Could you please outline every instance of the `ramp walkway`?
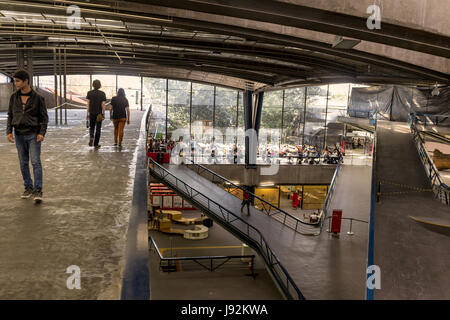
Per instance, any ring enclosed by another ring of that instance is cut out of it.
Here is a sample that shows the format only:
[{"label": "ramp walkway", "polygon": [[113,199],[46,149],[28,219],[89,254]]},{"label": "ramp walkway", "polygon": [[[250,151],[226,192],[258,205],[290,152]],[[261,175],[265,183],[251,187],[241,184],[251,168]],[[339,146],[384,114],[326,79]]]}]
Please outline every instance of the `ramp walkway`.
[{"label": "ramp walkway", "polygon": [[[69,126],[55,126],[54,112],[49,112],[49,128],[42,146],[43,183],[44,199],[42,204],[36,205],[30,200],[22,200],[23,184],[15,145],[7,142],[5,134],[0,134],[0,170],[2,174],[0,189],[0,299],[120,299],[125,256],[126,236],[132,206],[134,173],[136,166],[137,146],[143,112],[133,110],[131,114],[131,124],[126,126],[122,150],[113,147],[113,126],[108,117],[103,124],[100,150],[88,146],[89,134],[85,124],[85,111],[69,111]],[[71,274],[65,272],[72,265],[80,266],[81,289],[67,289],[67,280]],[[6,129],[6,121],[0,121],[0,130],[4,133]]]},{"label": "ramp walkway", "polygon": [[[374,221],[374,264],[380,266],[382,275],[381,284],[381,290],[374,290],[374,299],[450,299],[450,278],[448,274],[450,263],[450,237],[429,229],[409,218],[409,216],[419,216],[422,221],[439,221],[443,225],[448,225],[450,211],[448,206],[438,200],[432,190],[432,186],[420,158],[425,154],[418,155],[413,135],[408,124],[385,121],[378,121],[377,130],[376,181],[379,188],[379,202],[375,202]],[[432,181],[436,180],[435,176]]]},{"label": "ramp walkway", "polygon": [[[221,224],[236,236],[254,248],[263,258],[273,278],[286,298],[299,299],[305,298],[310,299],[363,299],[365,292],[365,261],[367,254],[367,231],[367,225],[360,225],[356,227],[362,235],[355,238],[344,236],[340,239],[333,239],[328,233],[323,232],[317,237],[306,236],[299,233],[251,206],[249,216],[240,212],[241,200],[185,166],[172,164],[163,167],[151,160],[150,174],[165,184]],[[355,185],[353,191],[364,190],[361,185],[366,185],[366,195],[369,199],[370,187],[370,170],[367,170],[367,178],[363,178],[360,183]],[[351,183],[351,176],[356,180],[361,178],[355,177],[355,173],[350,170],[343,174],[342,183]],[[369,212],[366,204],[363,208],[354,211],[363,212],[368,216]],[[338,193],[334,201],[339,201],[346,193]],[[349,201],[348,206],[359,205],[355,202]],[[358,166],[355,170],[363,170],[364,166]],[[364,176],[361,171],[360,176]]]}]

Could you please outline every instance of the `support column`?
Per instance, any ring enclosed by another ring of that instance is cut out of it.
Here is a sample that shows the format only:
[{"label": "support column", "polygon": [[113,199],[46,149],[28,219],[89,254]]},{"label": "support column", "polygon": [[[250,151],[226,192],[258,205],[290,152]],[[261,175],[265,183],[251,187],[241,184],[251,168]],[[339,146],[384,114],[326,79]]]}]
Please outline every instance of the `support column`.
[{"label": "support column", "polygon": [[141,100],[140,105],[141,103],[141,111],[143,111],[143,78],[141,75],[140,79],[141,77],[141,92],[140,96]]},{"label": "support column", "polygon": [[246,90],[244,94],[244,111],[245,129],[246,133],[245,138],[245,161],[246,167],[256,168],[256,161],[258,142],[258,134],[260,126],[261,119],[261,115],[263,99],[263,92],[258,93],[255,97],[255,103],[253,103],[253,91]]},{"label": "support column", "polygon": [[327,113],[328,115],[328,110],[329,92],[329,83],[327,86],[327,91],[326,108],[325,116],[324,131],[324,136],[323,147],[322,149],[326,148],[326,141],[328,133],[327,118],[328,120]]},{"label": "support column", "polygon": [[302,142],[302,148],[304,148],[305,144],[305,135],[306,119],[307,97],[307,88],[309,87],[305,87],[304,104],[304,110],[303,125]]},{"label": "support column", "polygon": [[169,138],[168,137],[168,89],[169,91],[168,82],[168,77],[166,80],[166,111],[165,128],[165,139]]},{"label": "support column", "polygon": [[[62,88],[62,67],[61,54],[61,50],[59,47],[58,52],[58,63],[59,81],[59,90],[60,104],[64,103],[63,102],[62,93],[63,93]],[[60,107],[60,121],[61,125],[63,121],[63,114],[62,107]]]},{"label": "support column", "polygon": [[17,44],[16,47],[16,58],[17,70],[24,69],[24,50],[23,50],[21,45],[19,44]]},{"label": "support column", "polygon": [[246,90],[244,93],[244,114],[245,136],[245,162],[246,168],[250,163],[250,138],[248,134],[248,130],[253,128],[252,123],[253,116],[252,107],[252,91]]},{"label": "support column", "polygon": [[[67,63],[66,48],[64,48],[64,79],[63,77],[64,85],[64,102],[67,102],[67,87],[66,82],[67,68]],[[65,123],[67,126],[67,104],[65,107]]]},{"label": "support column", "polygon": [[[55,107],[58,106],[58,101],[57,84],[58,86],[57,80],[56,61],[57,61],[56,50],[54,47],[53,52],[53,64],[54,82],[54,91],[55,103]],[[57,109],[55,109],[55,120],[57,124],[58,118],[57,120],[58,116]]]},{"label": "support column", "polygon": [[33,73],[34,75],[33,66],[33,53],[32,49],[27,49],[27,72],[28,72],[30,76],[29,83],[32,88],[33,85]]},{"label": "support column", "polygon": [[190,107],[189,112],[190,112],[189,119],[189,133],[192,140],[195,140],[193,139],[192,138],[192,87],[193,89],[192,80],[190,83],[190,100],[189,98],[190,103]]}]

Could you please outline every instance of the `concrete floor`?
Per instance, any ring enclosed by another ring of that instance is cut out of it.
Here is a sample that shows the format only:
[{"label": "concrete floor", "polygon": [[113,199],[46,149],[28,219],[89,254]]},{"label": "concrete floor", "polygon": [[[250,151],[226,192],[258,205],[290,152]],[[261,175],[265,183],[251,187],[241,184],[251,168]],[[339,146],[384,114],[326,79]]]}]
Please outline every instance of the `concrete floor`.
[{"label": "concrete floor", "polygon": [[[375,204],[374,219],[375,223],[374,264],[381,267],[381,290],[375,290],[374,299],[450,299],[450,279],[449,275],[450,265],[450,237],[429,230],[412,220],[407,216],[415,216],[427,219],[441,219],[450,222],[449,207],[442,204],[434,198],[432,192],[417,192],[398,195],[394,194],[383,196],[383,193],[402,191],[409,191],[394,185],[382,185],[382,194],[380,202]],[[430,188],[425,171],[419,159],[408,124],[402,123],[379,121],[378,128],[377,164],[376,168],[377,180],[386,180],[400,184],[422,188]]]},{"label": "concrete floor", "polygon": [[[42,159],[44,178],[44,202],[40,205],[36,205],[30,200],[19,199],[23,189],[23,182],[20,172],[16,147],[6,141],[5,135],[0,135],[0,170],[2,174],[2,182],[0,186],[0,299],[119,299],[125,246],[125,240],[131,203],[134,174],[135,149],[143,112],[133,111],[131,115],[131,125],[126,127],[123,150],[119,151],[113,147],[113,126],[109,119],[103,123],[101,142],[103,146],[98,152],[88,146],[88,130],[85,126],[84,111],[69,111],[69,126],[54,126],[54,112],[49,111],[50,126],[42,147]],[[65,283],[70,275],[65,270],[71,265],[78,265],[81,269],[81,290],[68,290]],[[4,133],[6,122],[0,121],[0,130]]]},{"label": "concrete floor", "polygon": [[[228,262],[214,271],[210,272],[194,262],[190,261],[185,261],[178,263],[182,271],[168,273],[159,270],[159,258],[156,252],[151,252],[149,264],[150,272],[151,300],[207,300],[211,299],[224,300],[279,300],[283,298],[266,269],[263,261],[249,247],[251,254],[255,254],[255,271],[258,275],[254,279],[249,275],[248,264],[234,259]],[[209,237],[201,240],[185,240],[182,235],[170,235],[155,231],[150,231],[150,234],[154,239],[164,257],[176,256],[181,257],[235,255],[241,255],[242,242],[215,222],[209,230]],[[183,216],[188,218],[200,216],[200,211],[184,211]],[[183,228],[184,226],[174,223],[172,228]],[[222,261],[214,261],[214,265],[219,265]],[[210,262],[205,260],[204,265]]]},{"label": "concrete floor", "polygon": [[[356,234],[352,236],[343,235],[337,239],[324,232],[318,237],[304,236],[281,224],[277,221],[253,208],[250,217],[242,214],[242,218],[259,230],[307,299],[364,299],[365,291],[365,274],[367,251],[367,234],[368,228],[366,224],[354,224],[353,230]],[[348,166],[343,168],[338,181],[337,189],[342,191],[336,193],[330,208],[343,209],[345,217],[366,218],[362,220],[368,220],[370,197],[370,167],[364,166]],[[183,166],[170,165],[169,170],[182,181],[187,181],[192,187],[213,199],[240,216],[240,200]],[[347,231],[343,222],[343,232]]]}]

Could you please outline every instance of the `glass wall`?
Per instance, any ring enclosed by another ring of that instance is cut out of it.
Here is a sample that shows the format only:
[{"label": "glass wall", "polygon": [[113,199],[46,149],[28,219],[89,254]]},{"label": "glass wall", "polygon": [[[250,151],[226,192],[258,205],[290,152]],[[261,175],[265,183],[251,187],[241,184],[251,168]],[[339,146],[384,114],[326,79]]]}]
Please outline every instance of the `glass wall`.
[{"label": "glass wall", "polygon": [[190,92],[191,84],[190,82],[174,80],[168,80],[168,101],[167,128],[167,132],[168,138],[172,138],[172,134],[174,130],[179,129],[186,129],[189,133],[190,115]]},{"label": "glass wall", "polygon": [[143,105],[147,107],[151,105],[153,114],[153,128],[152,132],[156,138],[161,138],[165,136],[166,126],[166,108],[167,80],[163,79],[144,77],[143,80]]},{"label": "glass wall", "polygon": [[316,86],[307,88],[306,105],[306,111],[304,135],[304,144],[307,145],[316,147],[317,151],[323,149],[324,145],[326,118],[327,96],[327,90],[328,86]]},{"label": "glass wall", "polygon": [[285,97],[283,113],[283,124],[281,142],[283,144],[290,144],[299,145],[303,143],[302,141],[305,115],[305,88],[297,88],[285,90]]},{"label": "glass wall", "polygon": [[283,91],[274,91],[270,92],[265,92],[263,100],[263,106],[261,116],[261,121],[259,135],[259,154],[272,153],[278,153],[280,137],[281,137],[283,101]]},{"label": "glass wall", "polygon": [[337,118],[346,114],[349,98],[349,84],[334,84],[329,86],[328,103],[326,123],[326,146],[333,146],[339,143],[340,136],[343,134],[344,124],[337,122]]},{"label": "glass wall", "polygon": [[[245,138],[244,111],[244,92],[218,86],[157,78],[142,77],[142,99],[143,107],[152,106],[156,134],[160,137],[171,137],[174,130],[182,128],[187,130],[187,135],[195,136],[195,140],[207,151],[213,147],[217,148],[217,155],[227,156],[236,142],[241,157],[244,153]],[[351,88],[357,85],[347,83],[297,88],[265,92],[260,127],[259,153],[276,155],[284,150],[294,151],[300,147],[311,146],[320,152],[325,146],[334,146],[339,143],[343,132],[343,125],[337,122],[337,118],[346,113],[351,92]],[[117,88],[124,88],[131,108],[141,109],[141,77],[129,76],[117,76]],[[68,75],[68,97],[83,103],[91,84],[89,75]],[[106,74],[92,75],[92,80],[99,79],[102,83],[102,89],[109,99],[116,94],[116,76]],[[54,88],[54,76],[39,76],[39,87],[52,93]]]},{"label": "glass wall", "polygon": [[117,88],[123,88],[129,103],[130,109],[139,109],[140,111],[141,105],[141,77],[135,76],[124,76],[118,75],[118,83]]},{"label": "glass wall", "polygon": [[238,91],[231,89],[216,87],[215,108],[215,114],[214,127],[216,130],[214,131],[215,143],[218,144],[219,154],[222,153],[224,157],[229,157],[232,153],[231,147],[236,143],[238,110],[237,107],[238,102],[237,98]]},{"label": "glass wall", "polygon": [[[192,116],[191,120],[192,130],[196,142],[200,142],[206,144],[211,144],[213,136],[214,97],[214,86],[194,83],[192,85]],[[219,140],[222,137],[218,136]],[[221,143],[221,140],[216,142]]]}]

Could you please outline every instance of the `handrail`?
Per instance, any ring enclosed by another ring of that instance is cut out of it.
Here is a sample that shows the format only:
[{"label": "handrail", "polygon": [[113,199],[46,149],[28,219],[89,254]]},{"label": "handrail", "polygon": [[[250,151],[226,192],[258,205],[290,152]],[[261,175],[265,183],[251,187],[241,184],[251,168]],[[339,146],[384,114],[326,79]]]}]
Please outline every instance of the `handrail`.
[{"label": "handrail", "polygon": [[421,161],[427,174],[429,180],[436,197],[443,203],[450,206],[450,187],[443,183],[440,177],[439,172],[435,166],[433,161],[426,150],[425,146],[425,142],[421,136],[420,131],[416,128],[416,124],[418,119],[416,113],[411,113],[409,119],[410,128],[413,134],[413,138]]},{"label": "handrail", "polygon": [[[304,300],[305,298],[293,280],[267,243],[260,231],[232,212],[215,201],[191,187],[186,183],[178,178],[151,158],[149,158],[150,165],[149,170],[155,174],[158,178],[163,180],[177,192],[182,195],[188,198],[190,202],[195,202],[197,207],[201,208],[205,211],[217,217],[219,221],[223,221],[233,229],[237,233],[246,238],[262,256],[276,281],[287,299],[295,299]],[[221,216],[211,209],[212,205],[216,207],[220,212]],[[173,178],[174,182],[169,181],[167,178],[169,176]],[[200,201],[199,197],[203,197],[203,201]]]},{"label": "handrail", "polygon": [[[351,218],[345,217],[341,217],[342,220],[350,220],[350,229],[348,233],[349,235],[353,235],[352,228],[353,221],[364,223],[369,223],[369,221],[367,221],[355,218],[349,217]],[[324,218],[329,220],[328,228],[327,232],[330,233],[331,233],[331,220],[332,216],[327,216],[329,217]]]},{"label": "handrail", "polygon": [[[375,127],[373,139],[372,150],[372,164],[371,181],[371,202],[369,220],[368,227],[368,231],[369,237],[367,245],[367,263],[366,267],[368,268],[374,264],[374,236],[375,232],[374,227],[375,203],[376,175],[376,167],[377,145],[377,133],[378,119],[376,113],[375,118],[374,128]],[[366,294],[366,300],[374,300],[374,291],[367,285]],[[370,274],[366,275],[369,279]]]},{"label": "handrail", "polygon": [[[247,191],[251,197],[255,198],[260,201],[263,205],[263,210],[267,215],[271,216],[275,215],[279,213],[284,214],[283,224],[293,229],[297,232],[303,234],[305,233],[298,230],[299,224],[304,225],[313,226],[318,224],[312,224],[302,221],[298,218],[290,214],[278,207],[274,206],[274,205],[242,187],[233,183],[233,182],[211,170],[207,168],[200,164],[196,163],[191,159],[189,159],[196,168],[198,168],[198,172],[200,175],[200,169],[203,169],[203,171],[206,171],[216,177],[217,177],[228,184],[243,191],[243,192]],[[290,225],[286,224],[286,218],[289,218],[295,222],[295,227]],[[270,212],[272,208],[275,211],[271,214]],[[266,209],[266,204],[270,208]],[[309,232],[308,235],[312,235]],[[188,166],[190,164],[185,164]]]},{"label": "handrail", "polygon": [[[412,115],[414,115],[418,121],[424,122],[425,127],[427,123],[427,118],[426,120],[427,116],[433,124],[436,125],[438,124],[438,118],[444,118],[444,120],[449,118],[450,116],[448,115],[431,114],[427,113],[416,112],[412,112],[411,114],[410,112],[410,119]],[[422,120],[418,117],[424,117],[425,119],[425,121]],[[434,117],[436,121],[436,123],[430,118]]]},{"label": "handrail", "polygon": [[439,140],[447,144],[450,144],[450,138],[448,138],[437,133],[432,132],[428,131],[421,131],[422,134],[430,136],[435,139]]},{"label": "handrail", "polygon": [[325,199],[324,205],[322,211],[323,212],[321,221],[320,226],[320,232],[322,232],[323,224],[324,220],[327,218],[328,214],[329,207],[331,203],[331,199],[334,193],[337,177],[339,173],[342,161],[342,155],[339,159],[338,164],[336,168]]},{"label": "handrail", "polygon": [[[255,255],[240,255],[218,256],[205,256],[183,257],[163,257],[156,243],[153,238],[149,235],[150,243],[155,249],[159,257],[160,261],[160,267],[162,261],[170,262],[177,261],[193,261],[197,263],[208,270],[213,271],[224,264],[226,262],[231,259],[251,259],[251,270],[254,275],[254,263]],[[197,261],[198,260],[211,260],[211,264],[210,269]],[[225,262],[213,268],[212,264],[212,260],[222,260],[227,259]]]},{"label": "handrail", "polygon": [[[55,107],[50,109],[51,110],[55,110],[55,122],[57,125],[58,121],[58,108],[61,112],[61,117],[60,121],[62,124],[62,107],[66,105],[81,107],[78,109],[85,109],[86,107],[77,105],[69,102],[65,102]],[[65,107],[65,124],[67,124],[67,107]],[[111,103],[110,101],[106,103],[105,106],[109,105]]]}]

